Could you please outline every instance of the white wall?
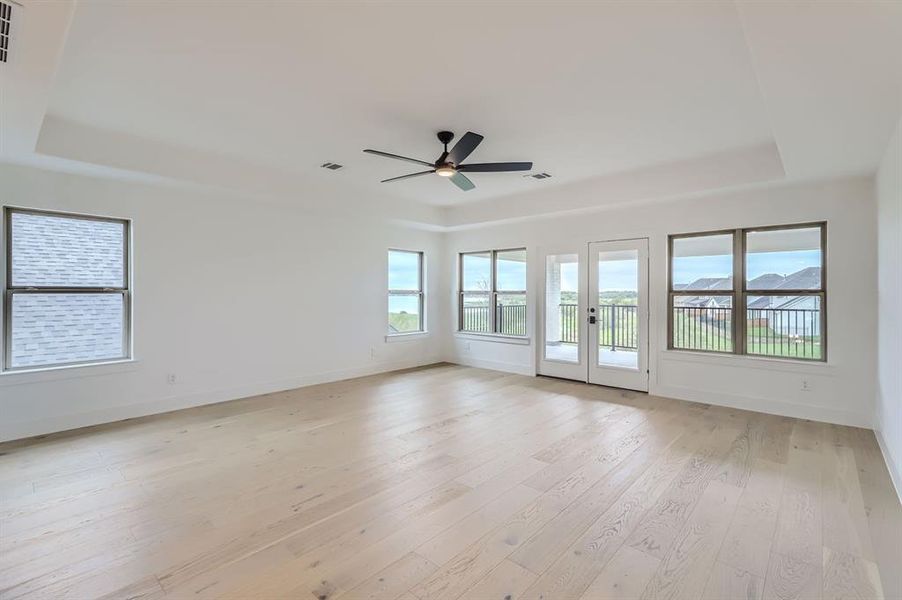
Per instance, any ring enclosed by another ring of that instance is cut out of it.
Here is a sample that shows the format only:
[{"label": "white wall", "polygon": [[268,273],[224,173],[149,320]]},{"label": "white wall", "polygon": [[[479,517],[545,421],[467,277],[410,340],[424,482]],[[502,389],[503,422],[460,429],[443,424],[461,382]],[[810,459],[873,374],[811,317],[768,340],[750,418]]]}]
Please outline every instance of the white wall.
[{"label": "white wall", "polygon": [[878,265],[878,292],[879,356],[876,419],[875,428],[898,492],[902,495],[902,119],[901,119],[883,158],[877,177]]},{"label": "white wall", "polygon": [[[454,282],[456,252],[522,246],[529,248],[530,345],[514,345],[449,336],[444,352],[454,362],[533,374],[536,360],[535,314],[541,281],[541,248],[612,239],[648,237],[650,245],[650,392],[660,395],[846,424],[870,427],[873,423],[876,369],[876,220],[872,177],[861,177],[821,183],[782,186],[760,186],[740,192],[710,194],[700,198],[583,213],[460,230],[447,235],[444,281]],[[828,364],[801,363],[746,357],[700,355],[666,351],[666,242],[668,233],[673,233],[827,220]],[[455,301],[453,284],[444,293],[450,304]],[[447,328],[456,327],[454,312],[449,310]],[[548,190],[546,202],[555,203],[555,190]],[[807,380],[811,391],[802,391],[802,381]]]},{"label": "white wall", "polygon": [[[437,334],[413,341],[385,343],[386,313],[386,251],[389,246],[426,251],[430,329],[437,330],[445,324],[440,303],[441,234],[366,219],[308,214],[297,208],[207,192],[187,192],[168,187],[89,178],[0,164],[3,204],[133,218],[134,304],[134,363],[0,376],[0,439],[16,438],[403,367],[434,362],[439,358]],[[176,385],[166,382],[169,372],[177,375]]]}]

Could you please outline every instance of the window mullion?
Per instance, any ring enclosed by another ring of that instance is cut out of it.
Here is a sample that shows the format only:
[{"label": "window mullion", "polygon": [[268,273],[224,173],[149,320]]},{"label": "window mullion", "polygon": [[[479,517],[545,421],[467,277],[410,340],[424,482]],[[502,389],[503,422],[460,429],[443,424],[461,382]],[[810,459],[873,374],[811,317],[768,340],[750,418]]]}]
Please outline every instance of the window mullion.
[{"label": "window mullion", "polygon": [[734,354],[746,354],[746,329],[745,308],[746,304],[745,291],[745,237],[743,229],[736,229],[733,234],[733,259],[733,297],[732,301],[733,327],[733,335],[734,339],[733,350]]},{"label": "window mullion", "polygon": [[491,332],[498,333],[497,328],[497,321],[496,317],[497,313],[497,285],[496,281],[497,267],[497,250],[491,250],[491,268],[490,272],[491,286],[490,284],[491,291],[488,298],[490,307],[489,313],[489,328]]}]

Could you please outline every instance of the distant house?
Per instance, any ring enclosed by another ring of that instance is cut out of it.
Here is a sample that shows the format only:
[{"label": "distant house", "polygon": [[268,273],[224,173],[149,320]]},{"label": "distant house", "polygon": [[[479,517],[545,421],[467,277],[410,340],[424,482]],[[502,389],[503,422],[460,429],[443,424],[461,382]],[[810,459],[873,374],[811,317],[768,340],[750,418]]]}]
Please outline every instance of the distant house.
[{"label": "distant house", "polygon": [[[786,336],[800,336],[807,337],[820,335],[820,313],[819,298],[815,296],[778,296],[768,295],[755,297],[748,305],[749,318],[756,320],[759,327],[767,327],[779,334]],[[767,274],[750,281],[747,287],[751,295],[756,289],[769,291],[780,290],[799,290],[816,289],[820,287],[821,273],[820,267],[809,267],[786,276]]]},{"label": "distant house", "polygon": [[[804,290],[820,288],[821,267],[808,267],[789,275],[780,275],[776,273],[765,273],[749,281],[747,287],[752,300],[747,306],[750,327],[768,328],[782,336],[819,336],[821,327],[819,300],[817,296],[755,296],[755,290],[771,292],[778,290]],[[708,321],[723,321],[729,319],[730,312],[722,309],[729,307],[731,297],[703,295],[707,291],[727,291],[733,289],[733,277],[704,277],[687,284],[674,284],[673,289],[699,292],[698,296],[681,297],[679,306],[696,309],[703,308],[711,310],[693,311],[693,316]]]},{"label": "distant house", "polygon": [[[754,296],[755,290],[766,291],[816,289],[820,287],[821,267],[809,267],[788,275],[770,273],[761,275],[749,281],[747,287],[751,300],[747,307],[751,327],[769,328],[782,336],[820,336],[820,315],[819,298],[815,296],[778,296],[770,295]],[[732,277],[700,278],[688,284],[674,284],[674,290],[690,289],[699,292],[732,290]],[[698,296],[681,298],[680,307],[717,309],[729,306],[730,296]],[[708,320],[722,320],[729,317],[728,311],[712,310],[697,316]]]}]

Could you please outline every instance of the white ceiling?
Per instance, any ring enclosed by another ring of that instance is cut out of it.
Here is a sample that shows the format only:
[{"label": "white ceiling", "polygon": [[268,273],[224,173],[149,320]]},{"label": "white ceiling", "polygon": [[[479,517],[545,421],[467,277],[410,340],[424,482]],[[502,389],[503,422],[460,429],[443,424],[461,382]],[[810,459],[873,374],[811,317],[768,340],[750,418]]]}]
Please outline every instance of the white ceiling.
[{"label": "white ceiling", "polygon": [[[28,1],[15,77],[38,83],[11,91],[42,125],[4,131],[5,160],[24,160],[15,154],[33,153],[174,179],[292,196],[312,187],[354,196],[447,207],[442,212],[510,205],[502,197],[597,179],[615,200],[651,193],[643,179],[666,170],[685,173],[682,192],[777,178],[815,178],[874,171],[902,107],[902,2],[763,3],[463,2],[376,3],[366,2],[277,2],[229,3],[141,1],[93,1],[76,4]],[[467,129],[486,135],[470,162],[531,160],[554,177],[539,181],[512,174],[473,174],[478,189],[465,193],[436,176],[381,185],[378,180],[419,170],[418,166],[362,154],[367,147],[434,161],[441,149],[434,132],[447,128],[461,136]],[[727,158],[756,155],[739,171]],[[346,165],[336,173],[318,168],[326,160]],[[43,47],[40,60],[28,52]]]}]

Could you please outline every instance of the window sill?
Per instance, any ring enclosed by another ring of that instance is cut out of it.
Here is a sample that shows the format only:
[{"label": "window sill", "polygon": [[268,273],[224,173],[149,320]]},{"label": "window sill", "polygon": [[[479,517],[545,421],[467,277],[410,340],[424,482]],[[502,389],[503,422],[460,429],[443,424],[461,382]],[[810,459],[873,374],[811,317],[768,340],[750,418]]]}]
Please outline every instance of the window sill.
[{"label": "window sill", "polygon": [[708,352],[698,352],[686,350],[663,350],[660,354],[663,359],[668,361],[711,364],[719,363],[724,365],[767,370],[798,372],[804,372],[827,375],[832,374],[835,368],[827,362],[808,360],[798,360],[790,358],[773,358],[758,356],[742,355]]},{"label": "window sill", "polygon": [[523,345],[529,345],[531,342],[530,338],[525,336],[515,336],[499,334],[464,332],[455,332],[455,338],[481,341],[503,343]]},{"label": "window sill", "polygon": [[138,361],[134,359],[117,360],[77,365],[71,365],[52,367],[45,367],[23,370],[6,371],[0,372],[0,387],[7,386],[37,383],[87,377],[102,376],[133,371],[138,368]]},{"label": "window sill", "polygon": [[409,341],[426,338],[430,335],[428,331],[420,331],[418,332],[391,334],[385,336],[385,343],[391,343]]}]

